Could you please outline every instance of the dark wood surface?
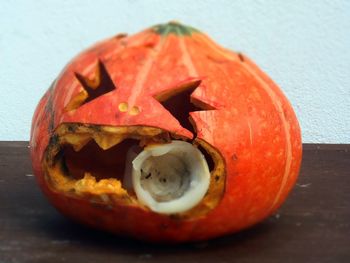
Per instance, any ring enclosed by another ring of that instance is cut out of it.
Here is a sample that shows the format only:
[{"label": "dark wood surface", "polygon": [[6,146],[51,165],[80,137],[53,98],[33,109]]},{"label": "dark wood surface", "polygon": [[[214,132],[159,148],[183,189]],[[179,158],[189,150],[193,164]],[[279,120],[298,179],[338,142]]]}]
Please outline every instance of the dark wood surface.
[{"label": "dark wood surface", "polygon": [[287,201],[277,213],[255,227],[237,234],[206,242],[174,246],[152,245],[120,238],[109,234],[89,229],[71,222],[63,217],[52,208],[41,193],[32,174],[26,142],[0,142],[0,262],[12,263],[17,262],[172,262],[260,262],[350,262],[350,145],[305,145],[301,173],[297,184]]}]

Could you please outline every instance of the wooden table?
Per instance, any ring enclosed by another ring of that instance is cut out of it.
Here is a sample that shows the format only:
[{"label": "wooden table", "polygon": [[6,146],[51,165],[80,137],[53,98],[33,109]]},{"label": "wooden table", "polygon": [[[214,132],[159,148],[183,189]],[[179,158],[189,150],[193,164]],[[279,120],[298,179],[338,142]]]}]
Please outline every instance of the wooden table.
[{"label": "wooden table", "polygon": [[175,246],[151,245],[131,240],[122,239],[109,234],[89,229],[71,222],[63,217],[51,207],[41,193],[32,174],[28,153],[27,142],[0,142],[0,263],[31,262],[137,262],[215,262],[260,262],[350,262],[350,145],[305,145],[303,162],[300,176],[297,184],[284,206],[275,214],[252,229],[233,235],[206,242]]}]

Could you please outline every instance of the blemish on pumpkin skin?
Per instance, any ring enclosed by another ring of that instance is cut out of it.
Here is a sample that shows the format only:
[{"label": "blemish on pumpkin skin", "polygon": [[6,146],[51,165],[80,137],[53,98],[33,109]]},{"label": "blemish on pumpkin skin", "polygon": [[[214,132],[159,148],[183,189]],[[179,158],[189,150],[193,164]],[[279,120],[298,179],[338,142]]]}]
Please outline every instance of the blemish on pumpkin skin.
[{"label": "blemish on pumpkin skin", "polygon": [[156,43],[154,42],[148,42],[143,45],[147,48],[152,48],[153,49],[156,45]]},{"label": "blemish on pumpkin skin", "polygon": [[120,103],[118,107],[119,111],[122,112],[127,112],[128,110],[128,104],[125,102],[121,103]]},{"label": "blemish on pumpkin skin", "polygon": [[244,57],[242,53],[238,53],[238,56],[241,62],[244,62],[245,61]]},{"label": "blemish on pumpkin skin", "polygon": [[119,44],[125,48],[127,45],[127,40],[125,38],[129,35],[126,33],[120,33],[116,35],[115,34],[114,39],[117,41],[121,41],[118,43],[121,43]]},{"label": "blemish on pumpkin skin", "polygon": [[256,114],[257,111],[256,108],[251,105],[249,105],[247,109],[248,109],[249,114]]},{"label": "blemish on pumpkin skin", "polygon": [[116,35],[115,36],[114,38],[116,39],[119,39],[127,37],[127,33],[120,33]]},{"label": "blemish on pumpkin skin", "polygon": [[67,128],[69,132],[74,132],[78,129],[78,125],[76,124],[72,124],[67,127]]},{"label": "blemish on pumpkin skin", "polygon": [[237,155],[235,154],[233,154],[231,158],[232,158],[233,161],[237,161],[238,159]]}]

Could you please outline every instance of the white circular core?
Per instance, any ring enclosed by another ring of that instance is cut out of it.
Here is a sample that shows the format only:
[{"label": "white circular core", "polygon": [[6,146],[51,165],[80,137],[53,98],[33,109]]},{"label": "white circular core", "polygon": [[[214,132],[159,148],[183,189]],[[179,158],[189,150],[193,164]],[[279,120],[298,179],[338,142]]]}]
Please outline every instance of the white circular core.
[{"label": "white circular core", "polygon": [[200,202],[208,190],[210,179],[210,172],[204,156],[196,147],[189,143],[182,141],[173,141],[169,144],[153,145],[147,146],[133,161],[132,179],[133,187],[139,201],[148,207],[153,211],[166,214],[183,212],[192,208]]}]

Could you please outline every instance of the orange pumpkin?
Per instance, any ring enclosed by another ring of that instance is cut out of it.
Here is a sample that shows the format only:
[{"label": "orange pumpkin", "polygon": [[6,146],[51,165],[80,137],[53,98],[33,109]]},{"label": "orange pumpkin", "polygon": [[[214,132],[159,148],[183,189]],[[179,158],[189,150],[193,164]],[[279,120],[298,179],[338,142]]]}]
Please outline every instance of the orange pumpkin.
[{"label": "orange pumpkin", "polygon": [[152,241],[181,242],[207,239],[235,232],[256,224],[274,212],[284,201],[296,181],[301,161],[301,137],[298,122],[290,104],[277,85],[246,56],[220,47],[207,36],[194,28],[171,22],[153,27],[132,36],[121,34],[101,42],[80,54],[69,63],[40,101],[33,118],[30,145],[33,169],[40,186],[53,205],[65,215],[79,222],[121,235]]}]

